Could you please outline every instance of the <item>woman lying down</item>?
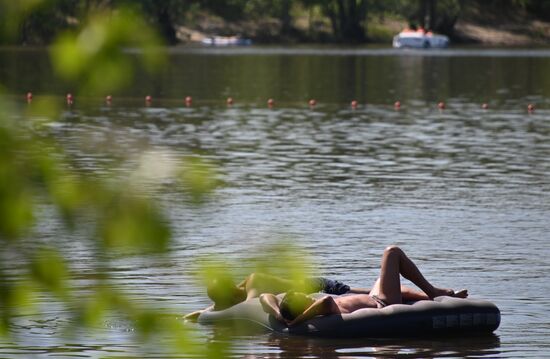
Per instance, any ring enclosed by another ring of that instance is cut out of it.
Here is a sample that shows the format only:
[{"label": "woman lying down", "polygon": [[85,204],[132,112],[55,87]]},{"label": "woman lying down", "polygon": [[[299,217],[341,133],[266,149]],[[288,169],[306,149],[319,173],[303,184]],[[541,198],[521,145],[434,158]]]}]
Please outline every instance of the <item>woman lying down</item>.
[{"label": "woman lying down", "polygon": [[[260,301],[265,312],[272,315],[278,320],[289,326],[293,326],[319,315],[340,314],[350,313],[363,308],[376,308],[380,309],[390,305],[403,303],[403,298],[418,300],[431,300],[439,296],[452,296],[466,299],[468,293],[466,289],[456,292],[451,289],[437,288],[427,281],[417,267],[398,246],[391,246],[385,249],[382,258],[380,277],[378,278],[369,294],[353,294],[334,298],[329,295],[319,299],[314,299],[303,293],[289,291],[281,300],[273,294],[264,293],[260,297]],[[401,275],[419,287],[422,291],[415,290],[401,285],[400,280]]]}]

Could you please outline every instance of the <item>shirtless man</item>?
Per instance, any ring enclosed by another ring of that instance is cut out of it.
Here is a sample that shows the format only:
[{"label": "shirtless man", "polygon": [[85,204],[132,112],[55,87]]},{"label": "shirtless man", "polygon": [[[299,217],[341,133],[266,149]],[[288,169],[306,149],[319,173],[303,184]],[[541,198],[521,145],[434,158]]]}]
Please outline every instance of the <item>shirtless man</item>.
[{"label": "shirtless man", "polygon": [[198,317],[203,311],[210,310],[223,310],[246,300],[257,297],[264,293],[269,293],[278,294],[293,290],[300,290],[308,293],[312,293],[321,291],[328,294],[361,293],[368,294],[370,289],[355,288],[351,288],[347,285],[335,280],[326,279],[321,277],[308,278],[298,282],[262,273],[252,273],[241,282],[239,284],[235,284],[230,277],[223,277],[217,278],[209,283],[207,289],[207,294],[214,304],[205,309],[193,312],[184,316],[184,320],[196,321]]},{"label": "shirtless man", "polygon": [[[315,300],[302,293],[290,292],[281,300],[271,293],[261,294],[260,299],[264,311],[290,326],[296,325],[314,317],[320,315],[351,313],[361,308],[382,308],[389,305],[403,303],[403,299],[408,300],[423,300],[432,299],[439,296],[453,296],[463,298],[468,296],[467,289],[455,293],[452,289],[446,289],[435,287],[427,281],[416,266],[398,246],[391,246],[385,249],[382,259],[380,275],[369,294],[355,294],[335,298],[328,296]],[[400,275],[409,280],[419,287],[422,292],[405,287],[400,285]]]}]

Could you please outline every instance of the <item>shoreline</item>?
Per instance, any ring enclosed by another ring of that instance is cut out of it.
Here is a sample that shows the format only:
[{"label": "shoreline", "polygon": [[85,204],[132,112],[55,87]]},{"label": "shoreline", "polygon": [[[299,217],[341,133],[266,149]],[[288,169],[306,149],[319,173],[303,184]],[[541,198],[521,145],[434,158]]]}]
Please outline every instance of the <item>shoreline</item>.
[{"label": "shoreline", "polygon": [[[367,37],[368,41],[360,43],[343,43],[335,41],[331,36],[327,28],[318,28],[316,33],[311,33],[305,25],[298,23],[290,35],[282,35],[277,32],[278,24],[271,22],[251,22],[231,23],[223,21],[206,21],[200,22],[194,27],[176,26],[177,45],[192,43],[199,43],[206,38],[218,36],[239,36],[245,39],[251,39],[255,45],[327,45],[338,46],[391,45],[392,38],[408,25],[404,20],[386,19],[382,21],[372,21],[367,30]],[[503,21],[497,24],[491,22],[483,23],[479,21],[467,19],[460,19],[455,26],[453,34],[449,36],[451,41],[451,46],[462,45],[476,45],[482,47],[535,47],[550,46],[550,22],[545,22],[540,20],[526,19],[520,22],[510,21]]]},{"label": "shoreline", "polygon": [[508,24],[502,26],[498,28],[468,21],[459,21],[455,29],[456,37],[453,42],[455,44],[476,44],[486,46],[495,46],[510,47],[527,46],[531,47],[550,46],[550,23],[539,21],[532,21],[522,25]]},{"label": "shoreline", "polygon": [[[178,42],[161,46],[168,48],[187,46],[199,46],[219,48],[228,47],[246,47],[246,45],[210,45],[200,43],[204,39],[219,36],[238,36],[244,39],[251,39],[254,46],[304,47],[332,47],[359,48],[371,46],[391,47],[393,36],[397,35],[407,24],[402,21],[389,20],[384,22],[375,24],[372,28],[373,34],[368,33],[368,41],[359,43],[344,43],[325,38],[319,42],[314,40],[320,36],[306,37],[304,29],[297,29],[293,36],[274,35],[270,37],[255,36],[258,29],[248,23],[246,27],[242,27],[238,24],[225,24],[212,28],[191,28],[183,26],[177,26],[176,31]],[[545,22],[538,20],[527,21],[519,25],[514,23],[505,23],[497,28],[493,25],[483,24],[473,21],[459,20],[455,26],[454,34],[450,36],[450,48],[459,48],[470,47],[484,49],[494,48],[509,49],[519,48],[538,49],[550,48],[550,22]],[[33,49],[48,48],[52,44],[0,44],[0,49]]]}]

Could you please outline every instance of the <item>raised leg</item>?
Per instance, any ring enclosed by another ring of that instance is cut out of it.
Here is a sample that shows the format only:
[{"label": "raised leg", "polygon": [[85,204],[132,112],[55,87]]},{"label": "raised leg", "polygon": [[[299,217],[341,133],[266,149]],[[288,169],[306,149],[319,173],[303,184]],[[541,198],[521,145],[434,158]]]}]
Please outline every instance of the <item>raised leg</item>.
[{"label": "raised leg", "polygon": [[412,301],[427,300],[431,299],[427,296],[427,294],[420,290],[416,289],[403,285],[401,285],[401,290],[402,300],[403,302]]},{"label": "raised leg", "polygon": [[[376,295],[389,304],[393,304],[402,303],[403,298],[400,280],[400,275],[414,283],[417,286],[426,294],[428,298],[432,299],[437,296],[446,295],[455,295],[454,291],[435,287],[425,278],[417,267],[398,246],[391,246],[385,249],[382,259],[380,275],[373,288],[371,294]],[[461,292],[461,295],[467,296],[467,292]]]}]

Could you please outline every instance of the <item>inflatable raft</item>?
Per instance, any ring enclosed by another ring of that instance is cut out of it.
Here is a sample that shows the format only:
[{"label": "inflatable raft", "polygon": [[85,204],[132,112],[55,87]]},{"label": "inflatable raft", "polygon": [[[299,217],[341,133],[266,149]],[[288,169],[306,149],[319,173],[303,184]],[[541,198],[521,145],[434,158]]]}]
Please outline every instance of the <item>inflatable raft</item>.
[{"label": "inflatable raft", "polygon": [[500,311],[494,304],[483,300],[454,298],[450,297],[438,297],[431,301],[420,301],[409,304],[401,304],[391,305],[381,309],[364,308],[349,314],[319,316],[297,326],[289,328],[271,316],[264,312],[258,299],[256,298],[245,301],[225,310],[202,312],[197,321],[202,324],[225,324],[239,326],[254,326],[279,333],[331,337],[409,337],[462,334],[490,333],[497,329],[500,323]]}]

